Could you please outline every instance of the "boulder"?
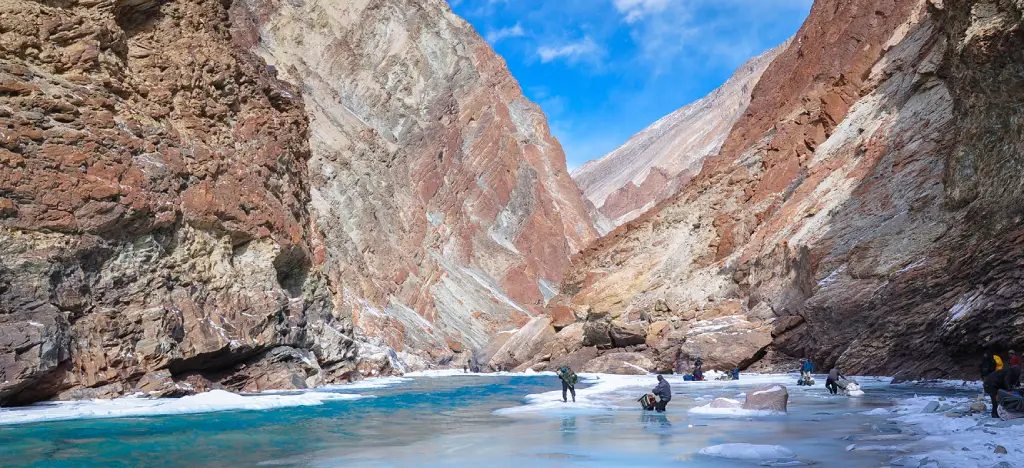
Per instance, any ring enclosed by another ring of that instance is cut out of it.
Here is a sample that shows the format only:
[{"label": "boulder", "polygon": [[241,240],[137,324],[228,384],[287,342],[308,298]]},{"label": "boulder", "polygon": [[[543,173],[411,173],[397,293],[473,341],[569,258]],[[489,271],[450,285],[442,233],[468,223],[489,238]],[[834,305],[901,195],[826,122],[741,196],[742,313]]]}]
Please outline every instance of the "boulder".
[{"label": "boulder", "polygon": [[572,309],[567,306],[562,305],[551,308],[549,314],[551,318],[552,324],[557,330],[559,330],[576,322],[576,316]]},{"label": "boulder", "polygon": [[684,334],[676,329],[667,321],[659,321],[651,324],[648,328],[648,332],[645,341],[648,350],[646,354],[651,358],[655,365],[652,371],[660,373],[672,372],[677,369],[680,346],[686,339]]},{"label": "boulder", "polygon": [[168,370],[150,372],[144,376],[136,383],[134,391],[144,393],[153,398],[176,398],[195,394],[200,391],[197,386],[187,381],[176,381]]},{"label": "boulder", "polygon": [[642,322],[627,322],[616,320],[611,322],[609,334],[612,341],[613,346],[620,348],[637,345],[645,343],[647,332]]},{"label": "boulder", "polygon": [[710,405],[711,408],[739,408],[743,406],[739,401],[727,398],[715,398]]},{"label": "boulder", "polygon": [[634,375],[647,375],[653,367],[653,363],[645,356],[639,353],[611,353],[600,356],[586,363],[581,370],[582,372],[615,374]]},{"label": "boulder", "polygon": [[245,364],[237,366],[232,374],[220,382],[226,387],[234,391],[251,392],[258,392],[266,390],[295,390],[312,388],[323,384],[321,370],[315,357],[310,350],[283,346],[272,349]]},{"label": "boulder", "polygon": [[755,388],[747,392],[745,401],[743,405],[743,409],[750,410],[758,410],[771,411],[781,413],[787,413],[788,397],[788,390],[786,386],[777,384],[770,384]]},{"label": "boulder", "polygon": [[513,369],[541,353],[545,345],[555,338],[556,334],[549,317],[537,317],[530,320],[527,324],[510,336],[506,343],[490,358],[486,365],[493,369]]},{"label": "boulder", "polygon": [[514,333],[515,332],[501,332],[494,336],[488,344],[475,353],[475,362],[481,364],[487,364],[496,353],[507,343]]},{"label": "boulder", "polygon": [[587,347],[592,346],[602,348],[609,348],[613,345],[610,335],[610,325],[607,321],[588,321],[583,324],[583,346]]},{"label": "boulder", "polygon": [[575,370],[581,369],[590,361],[598,357],[600,354],[596,347],[585,347],[574,351],[564,356],[558,357],[554,357],[549,361],[547,369],[552,371],[562,366],[568,366]]},{"label": "boulder", "polygon": [[563,356],[571,353],[583,347],[584,337],[584,325],[581,323],[574,323],[558,331],[548,350],[552,356]]},{"label": "boulder", "polygon": [[[701,357],[706,371],[711,369],[730,370],[737,367],[743,369],[760,359],[772,342],[771,327],[766,325],[753,323],[741,316],[729,316],[694,323],[686,333],[686,340],[680,347],[679,358],[681,362],[692,362],[696,357]],[[691,369],[676,369],[687,372]]]}]

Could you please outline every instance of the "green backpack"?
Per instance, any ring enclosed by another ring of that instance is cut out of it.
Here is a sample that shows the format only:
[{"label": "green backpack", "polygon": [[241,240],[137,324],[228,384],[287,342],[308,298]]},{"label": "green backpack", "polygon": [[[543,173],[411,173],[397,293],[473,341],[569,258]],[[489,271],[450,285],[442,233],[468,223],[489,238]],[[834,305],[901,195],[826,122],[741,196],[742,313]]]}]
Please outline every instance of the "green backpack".
[{"label": "green backpack", "polygon": [[559,369],[558,375],[564,382],[571,386],[575,386],[578,381],[578,376],[571,370],[567,366],[563,366],[563,367]]}]

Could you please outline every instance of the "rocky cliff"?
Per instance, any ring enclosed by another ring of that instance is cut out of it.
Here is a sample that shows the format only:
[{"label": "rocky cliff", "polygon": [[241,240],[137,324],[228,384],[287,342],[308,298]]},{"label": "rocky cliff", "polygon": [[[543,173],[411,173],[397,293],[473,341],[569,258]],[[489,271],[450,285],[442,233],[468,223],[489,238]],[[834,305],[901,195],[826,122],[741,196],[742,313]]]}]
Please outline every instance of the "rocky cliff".
[{"label": "rocky cliff", "polygon": [[500,331],[515,329],[543,312],[548,300],[557,294],[571,255],[598,236],[578,190],[568,174],[560,145],[551,137],[542,111],[526,99],[502,60],[467,23],[452,13],[444,0],[335,1],[238,0],[231,9],[237,34],[285,80],[299,86],[311,122],[310,149],[311,209],[323,238],[316,255],[324,261],[346,309],[352,312],[358,334],[376,346],[401,351],[427,351],[431,359],[444,359],[467,349],[479,349]]},{"label": "rocky cliff", "polygon": [[536,106],[525,100],[499,58],[441,1],[338,1],[330,2],[86,0],[49,1],[7,0],[0,7],[0,405],[50,398],[106,397],[139,391],[172,396],[219,385],[236,391],[307,387],[415,364],[456,360],[497,332],[523,324],[557,293],[571,254],[596,237],[584,203],[565,170],[564,158]]},{"label": "rocky cliff", "polygon": [[711,368],[743,367],[784,355],[812,357],[821,368],[839,364],[849,373],[976,378],[977,357],[986,346],[1001,350],[1024,344],[1021,331],[1022,199],[1021,169],[1024,141],[1024,35],[1021,28],[1024,3],[1019,0],[938,1],[818,0],[798,35],[762,75],[746,113],[737,121],[718,155],[707,159],[700,174],[675,197],[597,242],[579,256],[550,312],[558,331],[523,366],[595,362],[594,358],[650,365],[652,370],[688,370],[688,361],[700,355]]},{"label": "rocky cliff", "polygon": [[573,172],[572,177],[601,214],[606,217],[616,226],[626,223],[675,193],[695,175],[700,172],[703,162],[707,157],[717,154],[737,119],[744,113],[750,101],[752,92],[763,72],[779,53],[786,48],[788,42],[744,63],[727,82],[707,96],[681,108],[656,122],[637,134],[616,150],[596,160],[590,161]]}]

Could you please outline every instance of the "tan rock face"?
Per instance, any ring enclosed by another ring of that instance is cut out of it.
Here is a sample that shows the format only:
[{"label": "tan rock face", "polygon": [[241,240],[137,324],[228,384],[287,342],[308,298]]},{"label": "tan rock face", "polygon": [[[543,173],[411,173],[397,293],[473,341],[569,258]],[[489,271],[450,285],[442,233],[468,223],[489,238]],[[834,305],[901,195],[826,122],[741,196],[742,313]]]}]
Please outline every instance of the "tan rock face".
[{"label": "tan rock face", "polygon": [[730,80],[707,96],[672,113],[635,135],[621,147],[599,159],[584,164],[571,175],[599,212],[616,226],[626,223],[675,193],[700,171],[705,158],[717,154],[735,122],[743,115],[751,98],[751,93],[765,69],[787,45],[783,44],[762,54],[741,66]]},{"label": "tan rock face", "polygon": [[[340,306],[353,314],[358,335],[377,345],[440,359],[462,350],[481,350],[498,332],[516,329],[543,312],[549,299],[557,294],[571,255],[597,236],[582,197],[566,171],[563,151],[550,134],[540,108],[526,100],[502,61],[465,21],[452,14],[444,0],[371,2],[236,0],[231,13],[237,37],[274,67],[280,77],[300,88],[311,123],[309,168],[312,197],[310,209],[323,239],[315,251],[326,264]],[[560,316],[559,327],[569,324]]]},{"label": "tan rock face", "polygon": [[[737,316],[748,324],[740,336],[751,338],[742,362],[777,351],[812,358],[824,369],[836,363],[852,373],[976,378],[976,359],[986,345],[1005,350],[1024,344],[1018,323],[1024,292],[1020,286],[1021,200],[1018,165],[1021,159],[1024,41],[1020,28],[1024,6],[1017,0],[953,2],[856,0],[819,0],[803,28],[761,76],[746,113],[737,122],[718,155],[707,159],[700,174],[670,200],[598,241],[578,256],[554,305],[667,321],[680,330],[698,330],[697,322]],[[728,355],[729,348],[707,349],[717,329],[687,335],[680,352],[700,351],[705,361]]]}]

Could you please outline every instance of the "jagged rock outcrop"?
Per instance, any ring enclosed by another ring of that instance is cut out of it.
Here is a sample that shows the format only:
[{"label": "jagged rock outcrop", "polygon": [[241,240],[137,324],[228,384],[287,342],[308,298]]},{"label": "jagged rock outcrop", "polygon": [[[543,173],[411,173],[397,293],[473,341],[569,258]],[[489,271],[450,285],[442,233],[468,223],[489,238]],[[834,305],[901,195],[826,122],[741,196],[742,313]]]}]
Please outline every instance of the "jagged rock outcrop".
[{"label": "jagged rock outcrop", "polygon": [[312,210],[324,240],[316,249],[343,298],[340,306],[352,312],[358,334],[376,345],[401,351],[428,352],[433,360],[482,347],[498,333],[525,325],[531,317],[542,314],[549,299],[557,293],[571,255],[597,236],[578,189],[567,173],[561,145],[551,137],[541,110],[525,98],[503,62],[466,22],[454,15],[443,0],[394,0],[370,2],[238,0],[231,11],[237,33],[286,80],[300,87],[311,122],[311,160]]},{"label": "jagged rock outcrop", "polygon": [[565,170],[564,157],[537,107],[525,99],[498,56],[441,1],[332,2],[75,0],[61,1],[7,0],[0,7],[0,404],[19,404],[40,399],[105,397],[140,391],[171,397],[209,388],[239,389],[302,388],[463,358],[498,332],[523,325],[556,294],[571,254],[597,236],[580,195]]},{"label": "jagged rock outcrop", "polygon": [[733,332],[726,327],[685,336],[676,369],[688,370],[687,355],[719,353],[695,342],[708,333],[725,331],[716,341],[729,341],[735,332],[752,333],[747,360],[766,355],[810,356],[823,369],[838,363],[847,373],[976,378],[976,361],[984,347],[1011,348],[1024,345],[1021,276],[1023,186],[1020,181],[1024,142],[1024,63],[1023,2],[1015,0],[938,1],[818,0],[799,33],[762,75],[746,113],[738,120],[719,154],[706,160],[701,173],[669,201],[598,241],[577,258],[553,307],[567,307],[587,317],[591,314],[666,322],[675,330],[692,330],[703,321],[725,320],[747,323]]},{"label": "jagged rock outcrop", "polygon": [[635,135],[619,148],[600,158],[586,163],[573,172],[572,176],[596,210],[614,226],[626,223],[675,193],[700,171],[704,160],[718,152],[737,119],[744,113],[750,101],[751,93],[764,71],[777,55],[786,48],[788,42],[765,52],[742,65],[727,82],[707,96],[681,108],[656,122]]},{"label": "jagged rock outcrop", "polygon": [[182,376],[201,370],[225,371],[263,358],[273,348],[315,350],[321,367],[344,366],[352,357],[351,318],[333,307],[326,280],[317,269],[312,247],[319,235],[311,226],[306,166],[309,155],[305,111],[288,84],[276,80],[259,59],[232,46],[224,9],[220,2],[42,2],[10,0],[0,6],[0,207],[0,403],[19,403],[61,395],[68,397],[108,396],[131,392],[135,382],[156,368]]}]

